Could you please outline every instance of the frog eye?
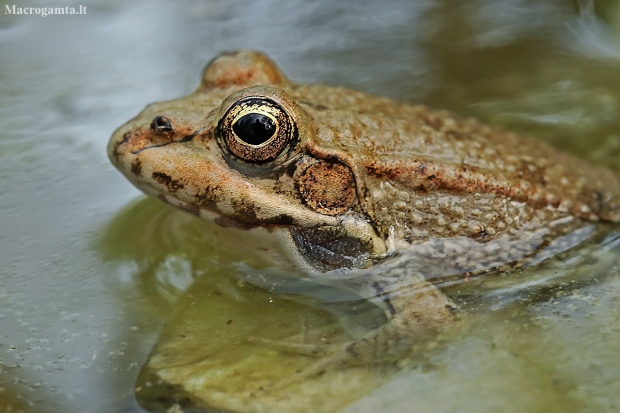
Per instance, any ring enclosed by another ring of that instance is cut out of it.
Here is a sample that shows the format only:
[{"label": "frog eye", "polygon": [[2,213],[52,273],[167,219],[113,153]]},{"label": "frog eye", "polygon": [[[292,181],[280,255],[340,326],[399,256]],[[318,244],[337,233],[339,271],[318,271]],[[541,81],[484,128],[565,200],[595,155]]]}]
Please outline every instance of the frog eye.
[{"label": "frog eye", "polygon": [[238,101],[230,107],[218,124],[218,134],[233,155],[246,161],[253,162],[266,162],[275,159],[289,143],[297,138],[297,129],[294,121],[281,106],[269,99],[252,97]]},{"label": "frog eye", "polygon": [[165,132],[172,131],[172,126],[170,122],[166,117],[162,116],[156,116],[151,123],[151,127],[153,130]]}]

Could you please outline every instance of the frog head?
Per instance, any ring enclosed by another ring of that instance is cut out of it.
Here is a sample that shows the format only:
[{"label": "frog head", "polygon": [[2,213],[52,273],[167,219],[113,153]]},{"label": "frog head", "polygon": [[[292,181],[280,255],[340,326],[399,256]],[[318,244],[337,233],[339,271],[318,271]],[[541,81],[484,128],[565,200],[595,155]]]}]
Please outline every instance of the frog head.
[{"label": "frog head", "polygon": [[[133,184],[146,193],[200,217],[215,220],[218,224],[260,233],[264,236],[277,237],[302,267],[323,271],[367,265],[370,260],[381,258],[386,254],[385,242],[378,236],[364,213],[360,200],[361,187],[358,168],[345,152],[318,144],[316,139],[317,121],[303,109],[297,85],[290,82],[270,59],[260,52],[238,51],[223,54],[211,61],[205,69],[198,89],[187,97],[148,105],[141,113],[114,132],[108,147],[110,160]],[[321,102],[307,102],[303,103],[320,107]]]}]

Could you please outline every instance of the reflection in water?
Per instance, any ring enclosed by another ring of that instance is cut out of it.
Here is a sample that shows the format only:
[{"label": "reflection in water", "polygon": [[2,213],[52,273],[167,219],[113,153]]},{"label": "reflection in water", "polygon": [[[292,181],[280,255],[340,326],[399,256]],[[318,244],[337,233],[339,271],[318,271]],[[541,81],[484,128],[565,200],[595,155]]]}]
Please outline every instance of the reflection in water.
[{"label": "reflection in water", "polygon": [[[137,384],[137,397],[143,407],[153,409],[153,402],[161,403],[162,397],[168,402],[182,401],[188,396],[193,404],[234,411],[273,411],[292,412],[337,411],[374,389],[388,378],[390,369],[374,369],[360,368],[345,370],[334,369],[318,376],[300,378],[298,372],[311,367],[321,360],[320,351],[350,340],[334,317],[317,303],[299,304],[249,284],[237,283],[227,275],[200,279],[177,304],[174,317],[170,318],[150,359]],[[365,313],[355,308],[355,314],[363,320]],[[165,386],[174,386],[176,391],[170,392]]]},{"label": "reflection in water", "polygon": [[[127,281],[133,288],[149,292],[152,310],[164,320],[163,330],[136,384],[136,397],[143,408],[152,411],[162,411],[176,405],[184,410],[199,406],[239,412],[269,411],[286,412],[339,411],[384,385],[396,386],[405,370],[442,378],[453,367],[438,360],[453,357],[454,346],[468,354],[477,343],[486,346],[487,333],[503,348],[511,348],[515,344],[502,338],[519,323],[527,326],[530,336],[519,338],[524,346],[538,346],[534,339],[555,326],[557,309],[585,316],[597,302],[607,300],[606,280],[613,285],[620,279],[617,266],[620,249],[620,234],[613,232],[552,260],[504,276],[490,275],[467,279],[440,279],[449,294],[460,303],[461,319],[452,329],[411,343],[413,353],[394,362],[365,366],[333,365],[320,374],[308,376],[304,374],[345,344],[361,337],[386,322],[379,308],[360,298],[364,291],[348,292],[357,289],[355,280],[369,273],[342,275],[336,283],[326,279],[301,279],[284,266],[275,266],[262,249],[233,230],[220,228],[150,199],[142,199],[119,215],[106,231],[106,259],[135,261],[136,266]],[[548,393],[535,408],[555,406],[550,412],[573,405],[569,396],[579,383],[547,387]],[[411,263],[411,257],[401,257],[367,270],[377,275]],[[551,349],[559,344],[551,339],[543,338]],[[423,268],[442,268],[424,263]],[[571,372],[562,372],[556,382]],[[244,251],[241,263],[238,256],[240,250]],[[530,381],[516,385],[535,385]],[[501,319],[511,320],[502,326]],[[517,375],[528,374],[520,370]]]},{"label": "reflection in water", "polygon": [[[154,409],[163,401],[182,401],[187,393],[196,395],[194,401],[239,411],[248,411],[248,399],[267,406],[275,405],[277,400],[290,399],[291,411],[315,411],[320,405],[332,412],[337,410],[383,383],[388,376],[365,368],[346,373],[335,371],[307,381],[298,380],[293,387],[284,379],[315,363],[315,358],[294,353],[311,347],[319,350],[350,341],[351,335],[360,335],[384,322],[382,312],[365,302],[344,301],[341,293],[336,303],[324,303],[317,297],[282,296],[273,290],[287,284],[283,269],[267,267],[263,250],[234,230],[223,229],[149,199],[143,199],[117,217],[106,231],[107,259],[135,260],[136,266],[130,284],[151,293],[153,307],[166,306],[165,327],[146,369],[137,383],[136,396],[145,407]],[[268,289],[257,288],[243,279],[273,280]],[[348,396],[327,397],[325,392],[335,385]],[[316,286],[307,290],[321,296],[321,291],[334,297],[333,289]],[[283,344],[294,351],[277,351],[272,344]],[[166,387],[172,384],[184,390],[179,396]],[[334,318],[334,314],[344,314],[344,324]],[[243,265],[236,253],[244,250]],[[162,379],[166,386],[152,386]],[[293,410],[292,405],[302,406],[305,410]],[[276,386],[276,390],[265,395],[265,391]]]}]

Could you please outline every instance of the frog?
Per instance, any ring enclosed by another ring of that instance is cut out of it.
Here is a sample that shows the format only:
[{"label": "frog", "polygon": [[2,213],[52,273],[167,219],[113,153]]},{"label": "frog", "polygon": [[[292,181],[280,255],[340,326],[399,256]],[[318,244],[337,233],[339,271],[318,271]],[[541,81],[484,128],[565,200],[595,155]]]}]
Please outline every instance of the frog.
[{"label": "frog", "polygon": [[[541,261],[581,243],[599,229],[620,222],[620,178],[609,169],[588,162],[538,140],[444,110],[438,110],[336,86],[291,82],[267,55],[250,49],[222,53],[205,66],[198,89],[186,97],[152,104],[113,133],[108,146],[109,160],[140,190],[193,215],[279,243],[301,277],[337,277],[355,271],[357,285],[369,292],[366,297],[384,308],[386,324],[363,337],[346,344],[339,357],[353,363],[367,363],[396,356],[415,339],[452,324],[458,316],[457,305],[433,281],[429,275],[438,263],[465,277],[497,271],[508,271]],[[401,257],[397,265],[384,264],[394,257]]]}]

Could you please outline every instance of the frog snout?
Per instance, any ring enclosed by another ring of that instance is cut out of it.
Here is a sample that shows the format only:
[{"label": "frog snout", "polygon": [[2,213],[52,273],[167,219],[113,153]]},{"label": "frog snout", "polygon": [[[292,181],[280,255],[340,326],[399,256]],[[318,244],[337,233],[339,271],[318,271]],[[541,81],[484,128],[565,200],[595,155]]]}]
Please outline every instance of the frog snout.
[{"label": "frog snout", "polygon": [[178,142],[186,142],[190,140],[195,136],[197,132],[186,126],[179,126],[175,127],[175,120],[162,115],[157,115],[148,121],[140,120],[141,125],[137,125],[135,120],[128,123],[115,131],[110,141],[108,148],[108,153],[110,158],[115,165],[118,165],[121,157],[129,154],[136,155],[146,149],[159,147]]}]

